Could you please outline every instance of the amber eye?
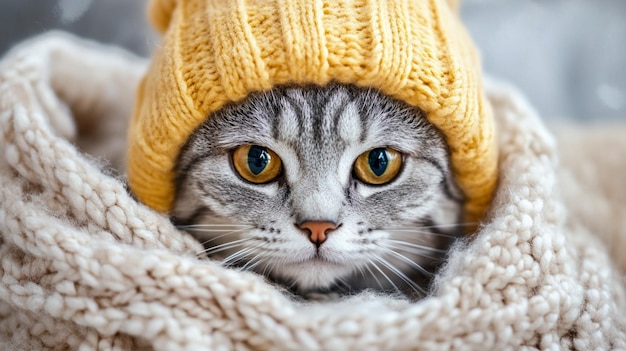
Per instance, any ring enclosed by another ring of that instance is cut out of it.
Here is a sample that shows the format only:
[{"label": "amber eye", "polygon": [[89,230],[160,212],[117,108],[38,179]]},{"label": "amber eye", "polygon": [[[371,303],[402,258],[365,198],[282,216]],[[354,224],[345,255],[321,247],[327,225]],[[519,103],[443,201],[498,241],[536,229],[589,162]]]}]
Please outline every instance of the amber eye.
[{"label": "amber eye", "polygon": [[277,178],[281,174],[282,164],[280,158],[272,151],[264,147],[255,145],[245,145],[237,148],[233,154],[233,164],[238,174],[246,180],[258,184],[267,183]]},{"label": "amber eye", "polygon": [[354,168],[354,172],[357,178],[366,184],[375,185],[381,185],[389,182],[397,176],[400,170],[402,163],[402,156],[399,152],[389,148],[376,148],[362,154],[356,160]]}]

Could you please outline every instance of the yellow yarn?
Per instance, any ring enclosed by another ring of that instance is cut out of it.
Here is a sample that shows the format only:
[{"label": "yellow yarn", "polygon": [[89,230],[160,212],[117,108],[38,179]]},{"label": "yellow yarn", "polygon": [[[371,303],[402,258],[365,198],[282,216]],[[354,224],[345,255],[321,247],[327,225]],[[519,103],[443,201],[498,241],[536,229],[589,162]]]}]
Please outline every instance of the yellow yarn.
[{"label": "yellow yarn", "polygon": [[320,85],[333,81],[377,88],[386,94],[402,100],[425,111],[429,120],[445,134],[450,147],[453,169],[458,183],[465,195],[467,219],[471,221],[481,218],[490,201],[497,178],[497,155],[492,114],[482,92],[480,66],[475,49],[456,13],[456,0],[413,0],[153,0],[149,9],[153,24],[164,32],[164,38],[138,91],[137,101],[129,132],[128,175],[131,189],[143,203],[163,213],[170,210],[174,199],[174,167],[179,151],[193,131],[212,113],[228,102],[241,100],[254,91],[265,91],[277,85],[291,83],[312,83]]}]

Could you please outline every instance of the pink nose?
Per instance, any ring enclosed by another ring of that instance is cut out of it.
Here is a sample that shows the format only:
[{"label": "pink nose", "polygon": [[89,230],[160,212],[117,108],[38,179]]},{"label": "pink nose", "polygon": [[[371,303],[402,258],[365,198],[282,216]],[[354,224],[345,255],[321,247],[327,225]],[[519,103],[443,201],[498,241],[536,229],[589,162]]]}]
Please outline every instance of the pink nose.
[{"label": "pink nose", "polygon": [[327,239],[327,234],[337,228],[337,226],[335,223],[327,221],[306,221],[297,225],[301,229],[307,231],[309,236],[310,241],[314,244],[319,248]]}]

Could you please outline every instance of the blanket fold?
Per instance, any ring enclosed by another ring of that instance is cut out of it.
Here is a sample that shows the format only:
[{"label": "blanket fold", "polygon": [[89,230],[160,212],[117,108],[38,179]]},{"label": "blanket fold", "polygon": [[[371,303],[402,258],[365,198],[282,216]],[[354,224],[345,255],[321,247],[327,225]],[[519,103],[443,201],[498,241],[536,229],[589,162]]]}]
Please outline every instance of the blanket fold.
[{"label": "blanket fold", "polygon": [[[225,268],[198,255],[203,247],[186,233],[178,231],[167,218],[136,202],[126,189],[123,177],[125,130],[131,112],[134,90],[145,68],[145,61],[118,49],[89,42],[61,33],[51,33],[24,43],[6,55],[0,65],[0,349],[163,350],[185,349],[256,350],[290,350],[595,349],[626,349],[626,311],[623,252],[626,247],[626,228],[618,210],[622,191],[592,194],[594,199],[610,205],[593,209],[584,206],[586,184],[595,184],[582,169],[558,163],[572,139],[562,138],[559,145],[520,94],[508,86],[492,82],[485,87],[496,117],[501,177],[492,206],[473,238],[454,247],[428,298],[415,303],[366,293],[336,302],[306,303],[294,301],[256,275]],[[590,211],[598,211],[606,226],[585,218]],[[603,144],[589,143],[601,151]],[[575,143],[586,142],[581,134]]]}]

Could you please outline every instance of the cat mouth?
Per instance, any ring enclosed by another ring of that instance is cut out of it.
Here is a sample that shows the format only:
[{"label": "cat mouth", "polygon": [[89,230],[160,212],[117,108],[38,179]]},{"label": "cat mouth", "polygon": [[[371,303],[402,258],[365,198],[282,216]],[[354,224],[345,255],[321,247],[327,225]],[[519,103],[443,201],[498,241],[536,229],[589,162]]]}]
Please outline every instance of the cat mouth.
[{"label": "cat mouth", "polygon": [[333,269],[341,266],[341,263],[324,257],[317,252],[309,258],[303,261],[297,262],[296,265],[305,266],[312,268],[329,269]]},{"label": "cat mouth", "polygon": [[[316,253],[313,257],[308,260],[308,262],[318,263],[331,264],[337,264],[334,262],[332,262],[320,256],[319,253]],[[307,261],[303,262],[306,263],[306,262]]]},{"label": "cat mouth", "polygon": [[302,266],[323,267],[336,266],[340,264],[333,260],[327,258],[318,251],[315,252],[308,257],[298,260],[292,261],[290,265],[297,266]]}]

